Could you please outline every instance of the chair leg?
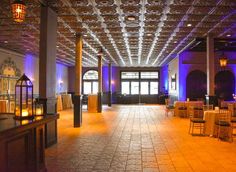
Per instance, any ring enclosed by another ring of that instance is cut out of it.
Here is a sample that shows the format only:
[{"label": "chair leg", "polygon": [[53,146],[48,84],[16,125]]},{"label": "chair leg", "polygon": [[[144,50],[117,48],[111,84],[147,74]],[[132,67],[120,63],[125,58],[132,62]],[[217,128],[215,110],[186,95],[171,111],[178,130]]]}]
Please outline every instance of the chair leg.
[{"label": "chair leg", "polygon": [[190,133],[192,122],[190,120],[190,124],[188,133],[190,134]]}]

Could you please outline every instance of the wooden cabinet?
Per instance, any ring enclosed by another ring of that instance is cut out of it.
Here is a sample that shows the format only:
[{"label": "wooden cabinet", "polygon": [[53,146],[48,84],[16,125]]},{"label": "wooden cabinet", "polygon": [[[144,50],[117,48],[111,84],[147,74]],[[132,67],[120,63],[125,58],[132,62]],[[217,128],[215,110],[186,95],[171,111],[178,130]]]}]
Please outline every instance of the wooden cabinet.
[{"label": "wooden cabinet", "polygon": [[0,115],[1,120],[0,121],[0,169],[1,172],[39,172],[46,171],[45,162],[45,125],[50,122],[57,120],[58,116],[57,115],[53,115],[49,117],[41,118],[43,119],[33,121],[23,125],[13,119],[9,119],[9,115]]}]

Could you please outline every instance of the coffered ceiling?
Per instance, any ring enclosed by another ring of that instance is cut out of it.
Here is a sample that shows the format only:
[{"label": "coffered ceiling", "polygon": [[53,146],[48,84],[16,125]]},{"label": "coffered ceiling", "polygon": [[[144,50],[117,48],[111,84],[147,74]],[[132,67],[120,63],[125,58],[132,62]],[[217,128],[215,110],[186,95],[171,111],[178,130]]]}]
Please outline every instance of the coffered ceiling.
[{"label": "coffered ceiling", "polygon": [[224,38],[236,38],[236,0],[24,0],[27,6],[27,14],[25,22],[21,23],[13,23],[10,5],[11,0],[1,0],[0,7],[0,46],[9,49],[22,53],[32,53],[38,56],[39,50],[39,43],[40,7],[40,3],[44,2],[57,11],[58,15],[57,44],[57,61],[70,66],[74,66],[75,50],[75,32],[83,32],[83,66],[97,66],[97,60],[96,55],[102,46],[104,52],[104,63],[111,61],[114,65],[123,66],[161,66],[169,61],[185,48],[189,46],[196,38],[204,38],[208,33],[219,39]]}]

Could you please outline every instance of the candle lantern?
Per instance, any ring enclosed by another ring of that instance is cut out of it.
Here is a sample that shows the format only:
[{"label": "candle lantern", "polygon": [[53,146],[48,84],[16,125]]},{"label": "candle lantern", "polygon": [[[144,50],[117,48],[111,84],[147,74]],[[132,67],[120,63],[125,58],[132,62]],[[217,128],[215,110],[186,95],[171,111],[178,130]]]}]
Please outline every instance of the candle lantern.
[{"label": "candle lantern", "polygon": [[34,117],[33,112],[33,85],[29,78],[28,78],[24,73],[16,83],[15,88],[15,119],[31,119]]},{"label": "candle lantern", "polygon": [[43,103],[38,100],[40,99],[36,99],[35,101],[34,108],[34,115],[36,116],[40,116],[44,115],[43,104]]},{"label": "candle lantern", "polygon": [[15,0],[12,4],[12,13],[14,21],[18,22],[19,23],[23,22],[25,19],[26,11],[26,7],[25,3],[21,0]]}]

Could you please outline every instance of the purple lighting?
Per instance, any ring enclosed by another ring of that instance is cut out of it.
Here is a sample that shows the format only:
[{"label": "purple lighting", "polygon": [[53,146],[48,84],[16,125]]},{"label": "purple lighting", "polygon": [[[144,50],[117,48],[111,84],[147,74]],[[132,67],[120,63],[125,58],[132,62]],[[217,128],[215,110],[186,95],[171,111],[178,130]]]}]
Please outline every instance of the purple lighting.
[{"label": "purple lighting", "polygon": [[24,73],[28,76],[30,80],[34,81],[35,80],[34,75],[36,67],[36,58],[31,54],[26,54],[25,57],[24,66],[24,70],[23,74]]}]

